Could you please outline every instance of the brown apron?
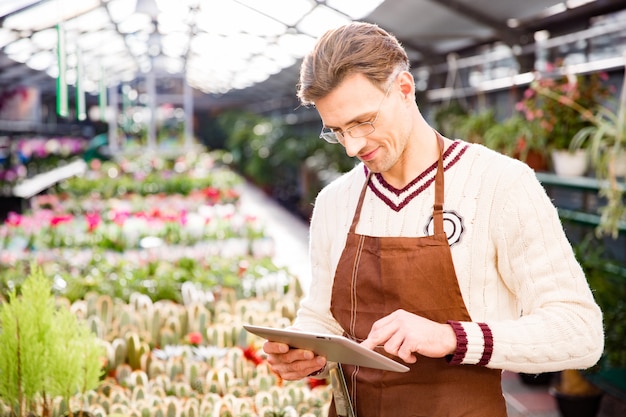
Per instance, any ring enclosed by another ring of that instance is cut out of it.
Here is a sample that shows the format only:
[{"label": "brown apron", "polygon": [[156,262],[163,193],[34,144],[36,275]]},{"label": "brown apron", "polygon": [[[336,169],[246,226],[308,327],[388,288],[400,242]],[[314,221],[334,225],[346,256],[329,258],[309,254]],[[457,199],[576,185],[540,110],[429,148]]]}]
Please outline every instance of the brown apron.
[{"label": "brown apron", "polygon": [[[375,321],[397,310],[402,309],[443,324],[448,320],[471,321],[460,291],[443,222],[444,179],[443,160],[443,139],[437,134],[440,151],[435,181],[434,235],[422,237],[375,237],[359,235],[355,233],[369,180],[369,175],[364,185],[342,255],[337,266],[332,292],[331,312],[342,327],[346,336],[359,342],[365,339]],[[443,358],[434,359],[418,355],[416,364],[407,364],[411,370],[405,374],[347,365],[342,366],[351,400],[357,417],[380,416],[395,416],[443,417],[448,416],[502,417],[507,415],[501,388],[501,371],[473,365],[451,365]],[[335,407],[330,407],[330,416],[336,416]],[[379,352],[389,356],[383,349],[376,348]]]}]

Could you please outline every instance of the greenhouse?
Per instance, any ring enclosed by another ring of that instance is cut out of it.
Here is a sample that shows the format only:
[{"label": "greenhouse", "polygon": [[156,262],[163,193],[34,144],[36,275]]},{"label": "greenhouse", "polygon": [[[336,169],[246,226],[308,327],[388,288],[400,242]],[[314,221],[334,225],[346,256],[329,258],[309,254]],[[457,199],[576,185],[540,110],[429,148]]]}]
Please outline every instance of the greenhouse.
[{"label": "greenhouse", "polygon": [[489,2],[484,0],[1,0],[0,5],[0,417],[57,416],[269,417],[388,416],[619,417],[626,411],[626,0],[542,0]]}]

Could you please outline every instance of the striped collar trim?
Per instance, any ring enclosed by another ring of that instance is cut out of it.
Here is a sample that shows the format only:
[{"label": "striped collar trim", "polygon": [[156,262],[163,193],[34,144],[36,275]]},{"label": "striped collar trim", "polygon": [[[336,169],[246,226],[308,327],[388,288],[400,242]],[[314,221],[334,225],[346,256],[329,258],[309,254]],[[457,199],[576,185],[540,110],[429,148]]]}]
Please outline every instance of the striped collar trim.
[{"label": "striped collar trim", "polygon": [[[396,189],[384,180],[383,176],[379,173],[373,174],[368,185],[371,191],[394,211],[398,212],[426,189],[434,182],[437,165],[436,161],[422,173],[402,189]],[[468,148],[470,144],[459,141],[454,141],[444,153],[443,158],[444,168],[444,172],[457,163]],[[364,164],[364,170],[366,177],[369,171]]]}]

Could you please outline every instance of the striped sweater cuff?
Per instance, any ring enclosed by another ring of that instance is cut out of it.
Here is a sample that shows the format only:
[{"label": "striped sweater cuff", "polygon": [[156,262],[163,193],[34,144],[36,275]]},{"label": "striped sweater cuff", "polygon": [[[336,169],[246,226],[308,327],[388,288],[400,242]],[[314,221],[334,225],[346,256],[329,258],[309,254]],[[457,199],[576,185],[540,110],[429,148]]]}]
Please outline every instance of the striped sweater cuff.
[{"label": "striped sweater cuff", "polygon": [[457,338],[457,348],[453,355],[448,355],[446,358],[451,365],[470,364],[482,366],[486,366],[490,361],[493,350],[493,336],[491,330],[488,325],[484,323],[450,321],[447,322],[453,329]]}]

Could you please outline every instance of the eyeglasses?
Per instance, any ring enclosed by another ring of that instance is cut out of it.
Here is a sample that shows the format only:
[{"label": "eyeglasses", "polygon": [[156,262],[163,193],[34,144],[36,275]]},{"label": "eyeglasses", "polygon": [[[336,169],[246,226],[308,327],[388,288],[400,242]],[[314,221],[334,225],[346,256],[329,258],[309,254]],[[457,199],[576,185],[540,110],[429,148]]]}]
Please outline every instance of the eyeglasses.
[{"label": "eyeglasses", "polygon": [[343,143],[347,133],[353,138],[358,138],[366,136],[374,132],[375,128],[374,124],[378,118],[384,101],[387,97],[393,85],[393,81],[387,89],[378,107],[377,113],[372,121],[359,123],[349,128],[344,131],[334,130],[330,128],[323,127],[320,133],[319,137],[332,144]]}]

